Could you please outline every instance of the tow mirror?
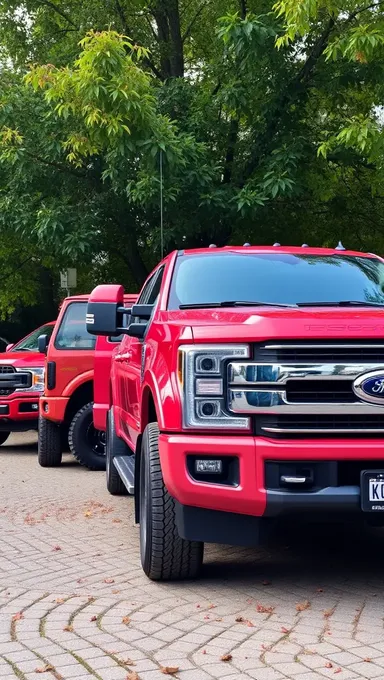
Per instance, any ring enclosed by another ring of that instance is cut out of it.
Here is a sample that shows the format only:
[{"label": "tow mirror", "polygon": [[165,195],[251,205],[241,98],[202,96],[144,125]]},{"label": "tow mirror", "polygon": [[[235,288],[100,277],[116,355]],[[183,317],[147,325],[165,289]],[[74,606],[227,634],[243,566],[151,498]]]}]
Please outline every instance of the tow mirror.
[{"label": "tow mirror", "polygon": [[93,302],[89,301],[87,306],[86,321],[87,332],[93,335],[111,336],[117,336],[122,333],[126,333],[127,329],[125,323],[127,315],[131,314],[131,309],[125,308],[114,302]]},{"label": "tow mirror", "polygon": [[14,343],[11,343],[7,345],[6,348],[6,352],[8,352],[14,347]]},{"label": "tow mirror", "polygon": [[147,329],[147,323],[133,323],[131,324],[130,324],[126,332],[130,337],[135,337],[139,339],[143,338]]},{"label": "tow mirror", "polygon": [[49,339],[47,334],[43,334],[38,337],[38,349],[39,353],[44,354],[46,355],[49,342]]}]

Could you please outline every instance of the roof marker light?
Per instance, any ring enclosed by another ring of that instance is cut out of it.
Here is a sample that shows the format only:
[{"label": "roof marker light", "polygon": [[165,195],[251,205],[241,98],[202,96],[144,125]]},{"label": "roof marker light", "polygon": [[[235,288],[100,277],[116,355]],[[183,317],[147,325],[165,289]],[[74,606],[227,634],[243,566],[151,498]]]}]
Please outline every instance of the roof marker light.
[{"label": "roof marker light", "polygon": [[335,250],[344,251],[346,250],[341,241],[340,240],[337,246],[336,246]]},{"label": "roof marker light", "polygon": [[243,247],[250,247],[251,245],[251,244],[247,242],[243,244]]},{"label": "roof marker light", "polygon": [[210,243],[209,248],[216,248],[217,247],[216,244],[211,244]]},{"label": "roof marker light", "polygon": [[277,242],[273,244],[273,247],[280,247],[281,245],[281,244]]},{"label": "roof marker light", "polygon": [[308,248],[309,246],[309,245],[305,243],[300,247],[304,248]]}]

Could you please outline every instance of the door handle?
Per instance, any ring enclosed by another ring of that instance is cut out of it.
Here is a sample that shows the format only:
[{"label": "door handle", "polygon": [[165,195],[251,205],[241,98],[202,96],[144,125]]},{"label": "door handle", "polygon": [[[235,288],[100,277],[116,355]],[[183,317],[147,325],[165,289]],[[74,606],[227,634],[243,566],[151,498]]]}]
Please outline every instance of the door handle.
[{"label": "door handle", "polygon": [[129,351],[129,352],[122,354],[116,355],[115,357],[115,361],[122,363],[128,361],[132,358],[132,352]]}]

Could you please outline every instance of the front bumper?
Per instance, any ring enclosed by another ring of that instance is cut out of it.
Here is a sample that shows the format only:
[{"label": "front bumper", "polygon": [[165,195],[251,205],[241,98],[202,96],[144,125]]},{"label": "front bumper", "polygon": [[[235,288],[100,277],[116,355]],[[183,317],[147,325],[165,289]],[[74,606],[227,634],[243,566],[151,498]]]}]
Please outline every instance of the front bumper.
[{"label": "front bumper", "polygon": [[39,408],[39,393],[25,395],[21,394],[14,394],[7,398],[0,398],[0,431],[11,431],[9,432],[25,431],[37,428]]},{"label": "front bumper", "polygon": [[[360,469],[372,467],[384,469],[384,439],[306,440],[269,440],[261,437],[177,435],[160,434],[159,443],[161,465],[165,483],[169,492],[180,505],[260,518],[274,518],[282,515],[311,512],[351,513],[360,511]],[[239,475],[238,483],[232,486],[197,480],[191,476],[187,464],[187,457],[193,455],[220,458],[227,456],[238,457]],[[315,471],[314,483],[311,488],[281,488],[278,483],[271,483],[270,466],[275,462],[281,465],[296,463],[311,466]],[[342,471],[337,473],[335,466]]]},{"label": "front bumper", "polygon": [[65,414],[67,405],[70,399],[66,397],[51,397],[43,396],[40,398],[39,407],[40,415],[45,418],[54,422],[59,423],[63,422],[65,418]]}]

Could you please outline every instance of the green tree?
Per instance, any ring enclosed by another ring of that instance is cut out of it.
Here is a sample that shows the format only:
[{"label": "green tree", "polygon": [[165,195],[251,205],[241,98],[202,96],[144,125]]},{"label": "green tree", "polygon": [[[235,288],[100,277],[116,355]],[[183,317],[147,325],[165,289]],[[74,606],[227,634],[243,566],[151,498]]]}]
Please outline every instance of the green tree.
[{"label": "green tree", "polygon": [[19,239],[46,266],[78,265],[86,282],[121,279],[131,286],[141,284],[148,270],[160,258],[160,161],[164,179],[164,248],[248,241],[266,243],[274,241],[334,245],[341,237],[351,248],[383,249],[383,141],[382,130],[384,31],[383,4],[342,0],[337,5],[330,0],[282,0],[273,5],[267,0],[150,0],[111,0],[106,3],[70,0],[1,0],[0,5],[0,42],[3,65],[0,75],[0,230],[7,244]]}]

